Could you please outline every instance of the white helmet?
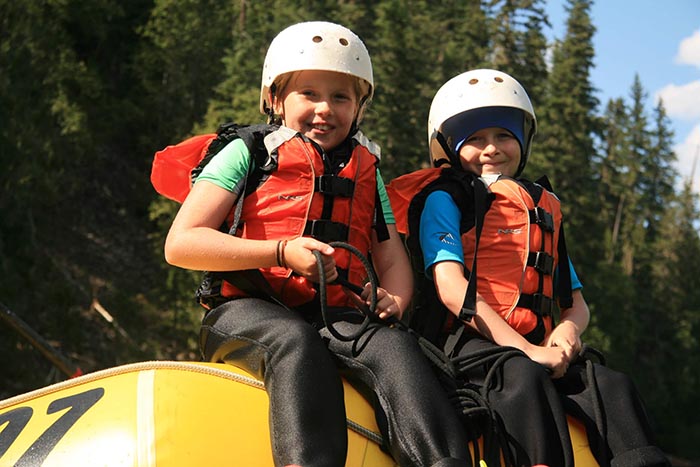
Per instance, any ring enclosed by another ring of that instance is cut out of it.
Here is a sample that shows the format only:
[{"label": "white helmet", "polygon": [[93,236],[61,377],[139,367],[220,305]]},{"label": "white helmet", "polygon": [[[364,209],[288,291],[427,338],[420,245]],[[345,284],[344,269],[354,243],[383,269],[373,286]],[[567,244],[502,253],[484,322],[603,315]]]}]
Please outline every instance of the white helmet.
[{"label": "white helmet", "polygon": [[428,122],[428,141],[431,164],[436,167],[447,161],[458,166],[457,151],[464,139],[480,129],[493,126],[503,127],[511,131],[520,142],[522,155],[516,176],[522,172],[530,152],[532,139],[536,131],[536,119],[532,105],[526,91],[514,78],[500,71],[487,69],[478,69],[463,73],[447,81],[436,93],[431,104]]},{"label": "white helmet", "polygon": [[273,85],[280,76],[294,71],[311,70],[333,71],[348,74],[358,78],[365,82],[362,87],[366,89],[366,94],[360,98],[361,106],[367,103],[373,94],[374,86],[372,66],[368,51],[361,39],[349,29],[334,23],[317,21],[299,23],[288,27],[279,33],[270,44],[263,64],[260,104],[260,111],[265,114],[272,107],[272,103],[268,101],[270,89],[274,92]]}]

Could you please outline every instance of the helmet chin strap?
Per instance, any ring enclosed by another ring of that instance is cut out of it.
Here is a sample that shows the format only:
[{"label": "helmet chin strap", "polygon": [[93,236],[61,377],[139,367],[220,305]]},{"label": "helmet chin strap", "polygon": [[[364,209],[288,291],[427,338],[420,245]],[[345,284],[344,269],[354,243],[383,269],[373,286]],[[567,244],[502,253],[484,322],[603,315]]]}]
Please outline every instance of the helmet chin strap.
[{"label": "helmet chin strap", "polygon": [[277,90],[277,84],[273,83],[270,87],[268,95],[268,99],[271,105],[264,104],[265,109],[265,114],[267,117],[267,124],[274,124],[281,123],[281,119],[276,116],[274,109],[274,104],[275,94]]},{"label": "helmet chin strap", "polygon": [[461,163],[459,161],[459,156],[451,149],[444,136],[439,130],[436,134],[435,138],[440,145],[443,150],[448,157],[448,161],[444,161],[434,160],[433,163],[436,167],[439,167],[447,163],[448,163],[457,168],[461,167]]}]

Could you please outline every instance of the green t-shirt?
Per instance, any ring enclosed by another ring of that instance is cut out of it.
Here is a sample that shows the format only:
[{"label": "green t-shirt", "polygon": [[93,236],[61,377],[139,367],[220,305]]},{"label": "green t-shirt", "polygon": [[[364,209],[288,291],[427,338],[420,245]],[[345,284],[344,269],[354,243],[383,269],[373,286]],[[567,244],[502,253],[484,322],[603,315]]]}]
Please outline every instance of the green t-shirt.
[{"label": "green t-shirt", "polygon": [[[226,190],[239,195],[242,188],[240,183],[244,178],[248,171],[249,165],[252,160],[247,147],[242,139],[236,139],[227,145],[211,159],[209,163],[202,170],[195,183],[204,180],[208,181]],[[395,224],[395,218],[390,203],[379,169],[377,169],[377,187],[382,205],[382,210],[387,224]]]}]

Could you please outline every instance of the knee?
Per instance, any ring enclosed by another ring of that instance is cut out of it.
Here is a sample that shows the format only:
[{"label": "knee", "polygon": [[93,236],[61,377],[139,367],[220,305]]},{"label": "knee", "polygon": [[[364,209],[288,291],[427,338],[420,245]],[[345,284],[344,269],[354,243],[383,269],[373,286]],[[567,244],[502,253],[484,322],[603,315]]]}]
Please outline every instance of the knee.
[{"label": "knee", "polygon": [[386,327],[384,326],[377,329],[378,339],[382,348],[389,349],[397,355],[401,355],[410,360],[412,358],[422,354],[420,348],[416,339],[408,333],[400,329]]},{"label": "knee", "polygon": [[276,334],[270,341],[272,350],[283,355],[293,354],[301,356],[306,356],[321,351],[328,352],[321,336],[316,329],[306,322],[298,320],[291,320],[277,324],[277,329],[270,331]]},{"label": "knee", "polygon": [[594,367],[595,371],[594,375],[595,379],[595,384],[601,394],[625,394],[637,397],[637,389],[632,379],[626,374],[601,365],[596,364]]}]

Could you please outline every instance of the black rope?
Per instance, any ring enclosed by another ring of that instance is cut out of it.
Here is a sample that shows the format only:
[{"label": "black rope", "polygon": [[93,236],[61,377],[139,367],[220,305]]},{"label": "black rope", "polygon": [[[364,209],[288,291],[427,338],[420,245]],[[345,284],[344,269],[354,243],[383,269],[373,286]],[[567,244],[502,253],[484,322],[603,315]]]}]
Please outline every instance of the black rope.
[{"label": "black rope", "polygon": [[[329,242],[330,246],[347,250],[358,258],[364,267],[371,285],[370,294],[370,302],[369,306],[363,306],[358,303],[358,308],[366,315],[359,329],[355,332],[348,335],[345,335],[336,330],[328,316],[328,309],[326,291],[327,282],[322,260],[322,254],[317,250],[312,251],[316,259],[319,276],[319,293],[321,313],[325,325],[328,330],[335,338],[346,342],[358,339],[367,329],[375,315],[377,303],[377,295],[378,279],[371,264],[363,254],[355,247],[346,242]],[[348,281],[338,276],[335,282],[347,288],[358,295],[362,294],[363,288]]]},{"label": "black rope", "polygon": [[[489,400],[489,391],[498,385],[497,379],[504,363],[509,359],[516,356],[523,355],[522,351],[509,347],[493,347],[474,352],[453,359],[457,380],[462,382],[463,388],[456,392],[458,406],[464,407],[462,413],[465,417],[480,420],[484,427],[480,433],[483,437],[484,459],[488,465],[501,465],[501,454],[503,458],[503,466],[512,466],[516,464],[502,421],[490,407]],[[487,373],[481,386],[468,382],[467,374],[474,367],[490,365]],[[477,444],[473,443],[476,451]]]},{"label": "black rope", "polygon": [[[392,316],[385,320],[387,325],[394,325],[414,336],[417,340],[423,353],[439,372],[438,377],[442,382],[449,399],[467,423],[463,423],[472,441],[473,453],[472,465],[479,465],[482,455],[478,442],[479,435],[483,437],[483,460],[489,465],[501,465],[501,454],[504,460],[504,467],[510,467],[515,465],[502,422],[491,409],[488,402],[488,390],[493,386],[498,370],[508,358],[521,354],[519,350],[507,347],[490,349],[454,359],[450,359],[442,350],[416,332],[403,322]],[[316,258],[319,276],[319,293],[321,312],[325,326],[334,337],[343,341],[351,341],[357,339],[365,332],[371,321],[377,320],[376,313],[378,280],[371,265],[361,252],[352,246],[343,242],[330,242],[331,247],[347,249],[360,260],[368,274],[371,287],[370,306],[361,304],[357,307],[365,314],[365,318],[359,330],[349,335],[343,335],[333,327],[332,320],[328,317],[326,290],[327,282],[320,251],[312,251]],[[470,368],[494,362],[486,377],[485,384],[481,388],[468,382],[465,375]],[[339,277],[334,282],[359,295],[363,292],[363,288]],[[474,420],[484,421],[486,429],[476,429]]]},{"label": "black rope", "polygon": [[[370,292],[370,302],[369,306],[358,305],[358,307],[366,316],[360,330],[351,335],[342,335],[331,325],[331,321],[328,317],[327,308],[326,287],[327,283],[322,264],[321,253],[316,250],[312,251],[316,258],[319,276],[319,295],[323,320],[325,325],[333,336],[344,341],[351,341],[356,339],[364,332],[371,321],[376,319],[377,289],[379,281],[370,262],[358,249],[344,242],[337,241],[329,243],[332,247],[349,250],[362,263],[368,275],[371,287]],[[436,346],[395,317],[391,316],[384,321],[388,324],[399,327],[415,337],[427,358],[447,377],[451,379],[455,379],[455,369],[450,359]],[[340,276],[333,282],[341,285],[356,294],[361,295],[363,288],[346,280]]]}]

